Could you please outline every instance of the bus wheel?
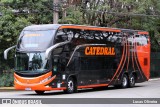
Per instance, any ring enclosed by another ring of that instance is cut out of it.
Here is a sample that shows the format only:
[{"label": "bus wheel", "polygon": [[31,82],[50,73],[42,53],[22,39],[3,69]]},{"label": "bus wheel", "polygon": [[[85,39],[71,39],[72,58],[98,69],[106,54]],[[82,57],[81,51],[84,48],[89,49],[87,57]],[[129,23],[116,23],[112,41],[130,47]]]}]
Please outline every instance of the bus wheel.
[{"label": "bus wheel", "polygon": [[75,92],[76,88],[75,84],[74,79],[70,77],[67,82],[67,88],[66,86],[67,89],[63,91],[66,93],[70,94],[74,92]]},{"label": "bus wheel", "polygon": [[129,87],[134,87],[135,85],[135,75],[133,73],[130,77],[129,82]]},{"label": "bus wheel", "polygon": [[128,76],[125,74],[124,73],[122,80],[121,87],[123,88],[127,88],[129,83],[128,82]]},{"label": "bus wheel", "polygon": [[46,91],[41,91],[35,90],[35,92],[39,95],[45,94],[43,93]]}]

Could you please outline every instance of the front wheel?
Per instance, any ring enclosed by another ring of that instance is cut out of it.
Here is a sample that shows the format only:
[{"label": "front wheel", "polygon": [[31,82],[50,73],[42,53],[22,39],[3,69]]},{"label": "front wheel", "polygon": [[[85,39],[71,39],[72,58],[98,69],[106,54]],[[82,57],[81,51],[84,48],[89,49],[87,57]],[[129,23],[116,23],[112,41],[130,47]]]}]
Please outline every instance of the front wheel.
[{"label": "front wheel", "polygon": [[35,92],[39,95],[45,94],[43,93],[46,91],[43,91],[35,90]]},{"label": "front wheel", "polygon": [[76,92],[77,89],[76,84],[76,83],[72,77],[70,77],[67,82],[66,90],[64,90],[64,92],[70,94],[74,92]]}]

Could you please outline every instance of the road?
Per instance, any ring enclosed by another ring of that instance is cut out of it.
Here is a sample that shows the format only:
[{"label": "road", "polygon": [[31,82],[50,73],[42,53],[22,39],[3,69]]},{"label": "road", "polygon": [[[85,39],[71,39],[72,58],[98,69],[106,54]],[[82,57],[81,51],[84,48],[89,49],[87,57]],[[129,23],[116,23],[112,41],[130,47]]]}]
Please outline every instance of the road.
[{"label": "road", "polygon": [[[64,94],[63,91],[53,91],[47,92],[43,95],[38,95],[33,91],[16,91],[4,92],[0,92],[0,98],[160,98],[160,79],[156,79],[158,80],[154,80],[141,83],[137,83],[135,87],[134,88],[118,89],[111,86],[106,89],[98,90],[91,89],[79,90],[79,92],[78,93],[70,94]],[[151,107],[158,106],[156,107],[160,106],[157,104]],[[99,105],[93,105],[93,107],[97,107]],[[134,105],[132,106],[134,107],[138,107],[140,106]],[[144,107],[148,106],[149,107],[152,105],[149,104]],[[62,105],[59,107],[63,106],[64,107],[68,107],[63,105]],[[48,107],[51,107],[49,106],[45,105]],[[80,107],[78,106],[76,105],[76,107]],[[120,104],[119,107],[121,107]],[[110,106],[112,107],[111,104]],[[124,105],[122,106],[124,107]]]},{"label": "road", "polygon": [[141,83],[137,83],[135,87],[133,88],[119,89],[112,87],[108,87],[107,89],[97,90],[91,89],[79,90],[79,92],[78,93],[70,94],[64,94],[63,91],[49,91],[44,93],[46,94],[42,95],[38,95],[33,91],[16,91],[4,92],[0,92],[0,98],[7,98],[5,97],[14,98],[160,98],[160,80],[151,80],[153,81],[149,81]]}]

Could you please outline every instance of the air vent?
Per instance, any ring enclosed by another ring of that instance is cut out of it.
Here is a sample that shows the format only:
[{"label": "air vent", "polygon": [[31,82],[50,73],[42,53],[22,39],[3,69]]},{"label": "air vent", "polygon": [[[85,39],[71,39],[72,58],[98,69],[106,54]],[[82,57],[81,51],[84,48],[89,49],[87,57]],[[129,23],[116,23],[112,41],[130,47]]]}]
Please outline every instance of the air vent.
[{"label": "air vent", "polygon": [[148,64],[148,59],[146,58],[144,58],[144,65],[147,66]]}]

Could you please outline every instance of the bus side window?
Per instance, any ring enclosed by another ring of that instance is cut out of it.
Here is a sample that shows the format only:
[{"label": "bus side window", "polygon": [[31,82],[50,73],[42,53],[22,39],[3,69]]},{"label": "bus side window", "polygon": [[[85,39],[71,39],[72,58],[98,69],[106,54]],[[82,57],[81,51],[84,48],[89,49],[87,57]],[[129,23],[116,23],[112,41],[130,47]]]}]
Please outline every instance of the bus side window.
[{"label": "bus side window", "polygon": [[63,29],[60,30],[59,29],[55,37],[55,43],[63,42],[67,40],[68,40],[68,36],[66,32],[65,33]]},{"label": "bus side window", "polygon": [[148,44],[148,40],[146,36],[147,35],[141,35],[141,39],[142,45],[147,45]]},{"label": "bus side window", "polygon": [[62,53],[63,49],[62,45],[61,47],[59,47],[55,49],[52,51],[53,55],[60,55]]},{"label": "bus side window", "polygon": [[55,74],[58,70],[58,58],[55,57],[53,53],[52,54],[52,70]]},{"label": "bus side window", "polygon": [[63,52],[63,48],[65,47],[62,46],[60,47],[59,47],[53,50],[52,53],[51,58],[52,56],[52,68],[53,72],[56,72],[61,69],[61,63],[60,65],[61,58],[62,57],[60,57]]}]

